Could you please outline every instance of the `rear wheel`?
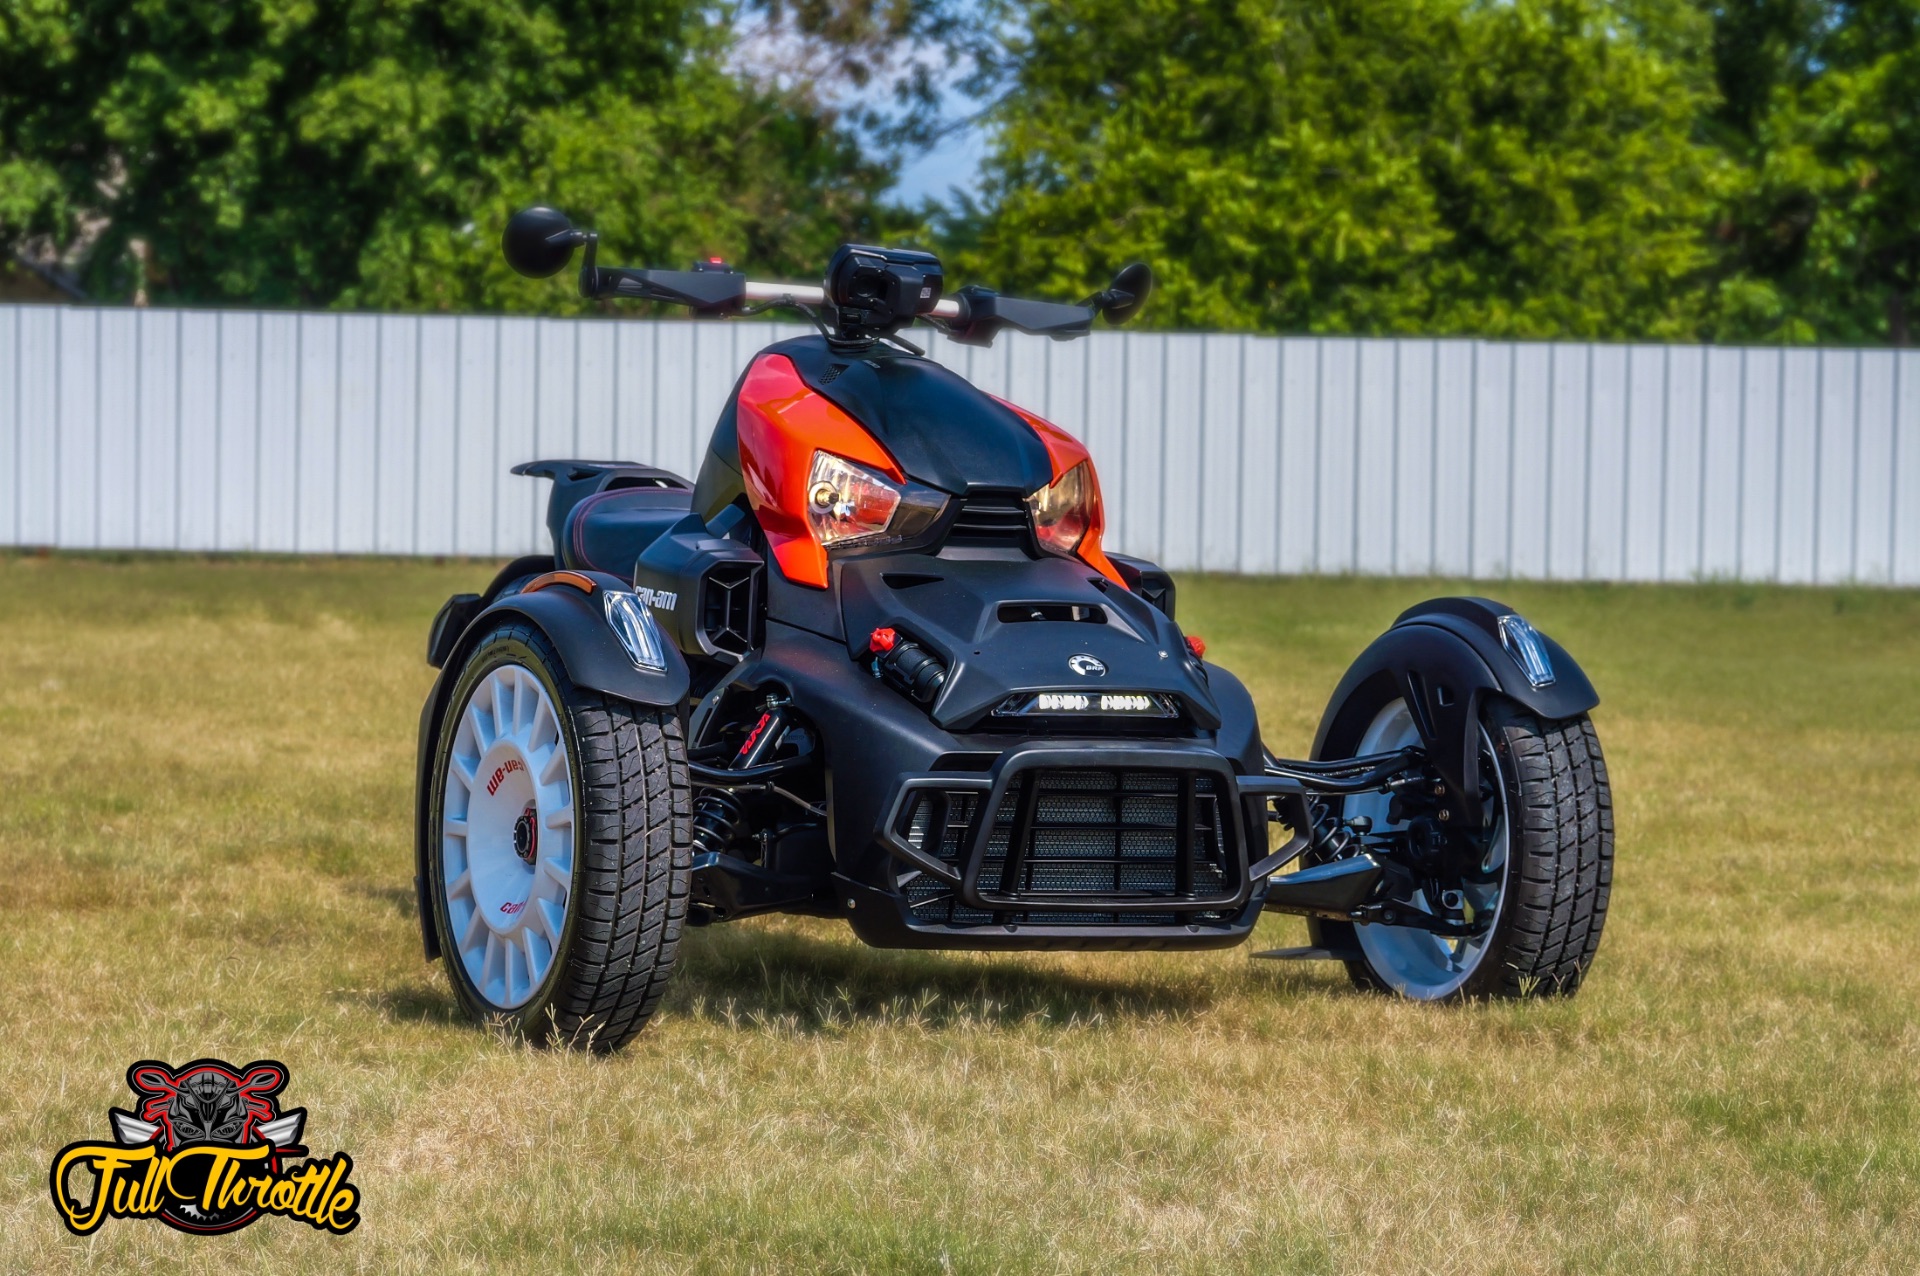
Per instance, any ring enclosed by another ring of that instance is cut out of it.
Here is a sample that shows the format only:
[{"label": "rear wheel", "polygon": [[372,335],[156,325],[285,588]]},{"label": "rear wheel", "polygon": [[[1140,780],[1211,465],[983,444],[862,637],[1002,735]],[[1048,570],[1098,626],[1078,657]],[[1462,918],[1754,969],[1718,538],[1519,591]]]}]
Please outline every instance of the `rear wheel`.
[{"label": "rear wheel", "polygon": [[[1415,902],[1437,912],[1442,901],[1425,899],[1424,892],[1459,891],[1456,902],[1470,921],[1491,917],[1491,924],[1479,935],[1447,939],[1418,928],[1315,920],[1309,926],[1316,944],[1356,955],[1346,966],[1355,984],[1420,1000],[1572,994],[1584,979],[1600,941],[1610,894],[1613,846],[1611,797],[1603,755],[1590,718],[1545,721],[1505,700],[1489,699],[1481,717],[1481,760],[1485,855],[1450,878],[1429,880]],[[1384,752],[1420,743],[1406,702],[1381,689],[1373,713],[1348,717],[1367,725],[1355,740],[1327,742],[1329,758]],[[1388,799],[1380,794],[1346,799],[1343,816],[1370,818],[1376,834],[1400,827],[1388,820]]]},{"label": "rear wheel", "polygon": [[437,741],[430,882],[436,928],[454,992],[468,1012],[528,1034],[601,1050],[616,1049],[639,1031],[658,1003],[672,969],[687,908],[690,865],[690,792],[681,727],[676,713],[626,703],[574,686],[546,636],[526,622],[503,623],[479,641],[457,683]]}]

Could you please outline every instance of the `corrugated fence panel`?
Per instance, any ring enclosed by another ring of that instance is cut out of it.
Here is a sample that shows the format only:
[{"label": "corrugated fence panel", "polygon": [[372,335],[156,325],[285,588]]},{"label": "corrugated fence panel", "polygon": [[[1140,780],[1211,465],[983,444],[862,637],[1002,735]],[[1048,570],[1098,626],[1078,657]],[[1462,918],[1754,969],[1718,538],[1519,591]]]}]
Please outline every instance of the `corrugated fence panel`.
[{"label": "corrugated fence panel", "polygon": [[1892,452],[1895,479],[1892,508],[1891,554],[1893,579],[1902,583],[1920,581],[1920,352],[1903,352],[1896,356]]},{"label": "corrugated fence panel", "polygon": [[[1122,332],[1065,344],[1008,336],[987,350],[928,335],[929,354],[984,389],[1041,413],[1084,440],[1100,468],[1110,546],[1180,569],[1648,580],[1730,579],[1920,584],[1920,352],[1554,344]],[[75,547],[510,555],[542,545],[545,487],[506,471],[536,457],[625,458],[693,475],[716,417],[749,357],[763,345],[811,331],[806,325],[100,309],[0,306],[0,543]]]}]

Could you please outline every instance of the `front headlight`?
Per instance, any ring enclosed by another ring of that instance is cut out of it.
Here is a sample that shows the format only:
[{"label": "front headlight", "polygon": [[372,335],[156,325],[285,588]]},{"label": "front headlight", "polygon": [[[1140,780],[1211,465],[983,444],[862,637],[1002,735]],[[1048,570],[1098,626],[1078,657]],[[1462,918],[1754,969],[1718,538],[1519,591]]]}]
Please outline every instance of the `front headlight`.
[{"label": "front headlight", "polygon": [[635,667],[654,672],[664,672],[666,668],[665,643],[651,611],[631,591],[603,590],[603,610],[607,621]]},{"label": "front headlight", "polygon": [[1094,486],[1089,463],[1083,461],[1075,465],[1051,484],[1028,497],[1035,534],[1044,549],[1062,555],[1071,555],[1085,537],[1091,525]]},{"label": "front headlight", "polygon": [[814,539],[824,547],[851,545],[885,534],[902,499],[903,488],[877,473],[825,451],[814,452],[807,490],[806,515]]}]

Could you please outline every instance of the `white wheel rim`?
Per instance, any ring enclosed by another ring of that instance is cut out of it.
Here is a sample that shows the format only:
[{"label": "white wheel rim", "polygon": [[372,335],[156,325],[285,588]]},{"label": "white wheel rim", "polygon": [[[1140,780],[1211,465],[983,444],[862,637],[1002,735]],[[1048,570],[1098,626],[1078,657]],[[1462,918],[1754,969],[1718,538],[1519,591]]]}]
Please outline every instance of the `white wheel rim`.
[{"label": "white wheel rim", "polygon": [[[1356,938],[1374,973],[1401,995],[1420,1000],[1440,999],[1458,990],[1476,970],[1490,945],[1503,901],[1508,845],[1505,792],[1499,761],[1483,728],[1481,732],[1483,768],[1493,768],[1486,777],[1495,795],[1487,810],[1491,821],[1488,853],[1481,866],[1498,871],[1490,883],[1463,886],[1470,918],[1491,915],[1486,927],[1476,936],[1447,939],[1417,928],[1376,924],[1355,926]],[[1421,743],[1407,702],[1397,699],[1385,706],[1370,725],[1355,751],[1361,755],[1387,752]],[[1404,827],[1386,819],[1390,801],[1386,795],[1370,794],[1347,798],[1344,815],[1370,817],[1376,833]],[[1424,890],[1416,893],[1415,902],[1439,912],[1439,901],[1426,900]]]},{"label": "white wheel rim", "polygon": [[450,931],[469,980],[489,1004],[501,1010],[514,1010],[531,1000],[552,970],[570,903],[574,841],[572,780],[564,733],[551,698],[538,677],[523,665],[505,664],[491,670],[474,688],[460,711],[445,775],[442,874]]}]

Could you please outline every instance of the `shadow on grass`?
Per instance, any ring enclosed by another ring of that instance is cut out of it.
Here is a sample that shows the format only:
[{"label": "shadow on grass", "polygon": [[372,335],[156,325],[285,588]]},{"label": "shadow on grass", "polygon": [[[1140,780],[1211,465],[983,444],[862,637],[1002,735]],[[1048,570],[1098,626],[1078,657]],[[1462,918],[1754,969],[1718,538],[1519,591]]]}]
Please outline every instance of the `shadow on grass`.
[{"label": "shadow on grass", "polygon": [[1137,981],[1075,975],[1046,963],[1043,954],[981,954],[871,949],[854,943],[832,942],[801,933],[739,926],[689,932],[663,1008],[677,1014],[732,1024],[769,1024],[813,1033],[863,1024],[913,1024],[933,1028],[961,1025],[1066,1024],[1149,1018],[1180,1018],[1208,1009],[1214,996],[1204,976],[1153,979],[1145,970]]},{"label": "shadow on grass", "polygon": [[363,990],[357,996],[367,1007],[388,1021],[440,1026],[466,1025],[472,1022],[460,1008],[450,990],[438,978],[429,981],[394,984],[382,989]]},{"label": "shadow on grass", "polygon": [[[793,931],[737,924],[685,931],[678,960],[661,1011],[711,1023],[814,1033],[840,1031],[864,1025],[1009,1027],[1019,1025],[1069,1026],[1143,1021],[1177,1021],[1207,1011],[1225,991],[1219,969],[1141,968],[1138,978],[1108,978],[1063,971],[1043,953],[986,954],[877,949]],[[391,1021],[443,1026],[471,1023],[438,977],[363,992],[361,999],[372,1011]],[[1327,967],[1250,961],[1261,995],[1283,998],[1323,995],[1330,991]],[[1351,992],[1343,979],[1335,992]]]}]

